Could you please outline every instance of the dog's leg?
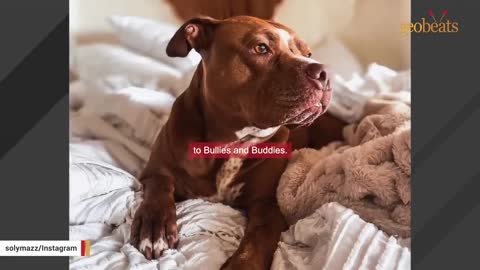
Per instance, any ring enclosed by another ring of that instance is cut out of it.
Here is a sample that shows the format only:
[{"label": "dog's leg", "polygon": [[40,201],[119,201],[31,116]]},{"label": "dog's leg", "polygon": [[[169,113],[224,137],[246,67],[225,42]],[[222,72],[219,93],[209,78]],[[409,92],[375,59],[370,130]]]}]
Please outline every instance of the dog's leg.
[{"label": "dog's leg", "polygon": [[155,175],[139,179],[144,186],[144,199],[135,214],[131,229],[131,237],[130,242],[142,252],[148,260],[152,259],[159,258],[166,249],[175,247],[178,240],[176,218],[176,210],[174,196],[174,187],[172,179],[165,176]]},{"label": "dog's leg", "polygon": [[346,122],[338,118],[327,112],[323,115],[316,119],[312,125],[308,127],[308,131],[309,143],[308,147],[314,148],[318,149],[334,141],[343,140],[343,129],[347,124]]},{"label": "dog's leg", "polygon": [[287,229],[287,225],[275,199],[269,199],[256,202],[251,205],[247,210],[248,221],[246,231],[238,249],[226,262],[221,269],[238,269],[265,270],[270,269],[271,264],[273,259],[273,255],[277,247],[281,232]]}]

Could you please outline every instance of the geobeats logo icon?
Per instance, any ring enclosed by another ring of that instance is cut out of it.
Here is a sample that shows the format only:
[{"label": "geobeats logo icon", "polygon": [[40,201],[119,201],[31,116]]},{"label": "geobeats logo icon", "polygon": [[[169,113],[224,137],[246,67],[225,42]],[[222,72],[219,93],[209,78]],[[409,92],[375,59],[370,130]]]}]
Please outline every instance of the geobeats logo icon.
[{"label": "geobeats logo icon", "polygon": [[413,33],[411,32],[418,33],[455,33],[459,31],[459,23],[451,20],[448,17],[448,13],[445,9],[442,13],[441,17],[437,20],[433,11],[429,10],[428,14],[431,19],[428,20],[424,17],[421,18],[420,21],[409,23],[404,23],[400,25],[400,31],[402,34]]}]

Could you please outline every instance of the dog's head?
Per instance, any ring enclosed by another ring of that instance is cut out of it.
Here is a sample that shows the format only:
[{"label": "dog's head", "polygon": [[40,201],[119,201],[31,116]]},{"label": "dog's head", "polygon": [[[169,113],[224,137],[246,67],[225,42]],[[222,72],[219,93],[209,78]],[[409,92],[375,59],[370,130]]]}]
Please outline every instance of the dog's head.
[{"label": "dog's head", "polygon": [[167,46],[167,55],[174,57],[185,57],[192,48],[202,55],[203,81],[206,90],[205,95],[207,99],[243,118],[250,125],[265,128],[281,125],[292,126],[307,125],[311,123],[327,109],[331,96],[331,90],[328,75],[323,65],[310,58],[311,54],[307,45],[290,29],[278,23],[247,16],[239,16],[222,20],[218,20],[207,17],[200,17],[189,20],[175,34]]}]

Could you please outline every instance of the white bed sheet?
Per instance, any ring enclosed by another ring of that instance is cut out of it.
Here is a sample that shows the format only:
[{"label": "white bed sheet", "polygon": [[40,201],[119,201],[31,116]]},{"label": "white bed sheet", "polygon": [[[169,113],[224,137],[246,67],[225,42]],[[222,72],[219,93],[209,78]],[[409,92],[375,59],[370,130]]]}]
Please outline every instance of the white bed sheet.
[{"label": "white bed sheet", "polygon": [[[91,257],[73,257],[70,261],[70,269],[218,269],[222,264],[237,248],[243,235],[245,219],[242,213],[228,206],[198,200],[190,200],[176,204],[180,237],[178,249],[166,251],[159,260],[148,261],[134,248],[128,243],[129,239],[131,215],[129,209],[134,207],[141,199],[138,183],[132,175],[116,166],[115,161],[108,155],[104,141],[86,140],[70,144],[70,240],[92,240]],[[410,258],[409,241],[399,242],[394,238],[387,236],[373,225],[365,222],[351,211],[334,202],[323,206],[310,216],[298,222],[283,234],[274,258],[272,269],[410,269]]]}]

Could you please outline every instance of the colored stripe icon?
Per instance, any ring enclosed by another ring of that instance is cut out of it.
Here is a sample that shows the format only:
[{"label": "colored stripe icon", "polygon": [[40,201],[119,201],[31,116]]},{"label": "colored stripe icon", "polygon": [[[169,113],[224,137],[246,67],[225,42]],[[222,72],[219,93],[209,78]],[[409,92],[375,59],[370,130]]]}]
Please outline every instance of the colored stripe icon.
[{"label": "colored stripe icon", "polygon": [[81,256],[90,256],[90,241],[88,240],[82,240],[81,243]]}]

